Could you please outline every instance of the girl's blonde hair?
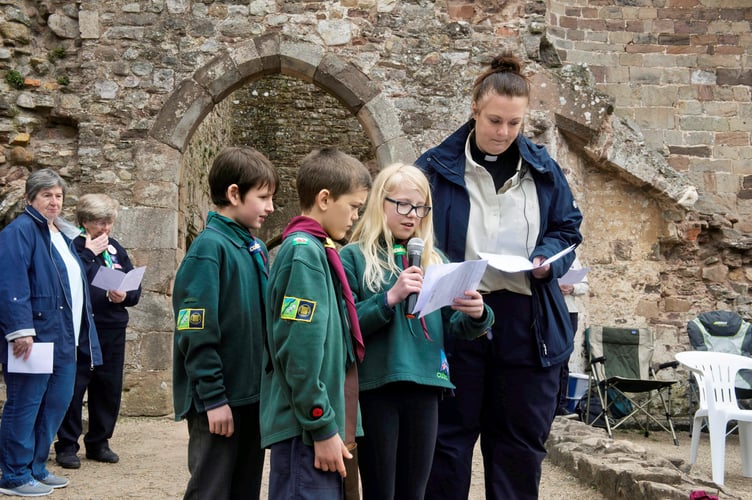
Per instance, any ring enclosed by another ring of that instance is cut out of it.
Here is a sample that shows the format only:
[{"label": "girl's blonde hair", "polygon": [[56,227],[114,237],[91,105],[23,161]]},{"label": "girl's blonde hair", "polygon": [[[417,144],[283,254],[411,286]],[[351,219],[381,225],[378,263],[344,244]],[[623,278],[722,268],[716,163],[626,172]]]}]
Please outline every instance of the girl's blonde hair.
[{"label": "girl's blonde hair", "polygon": [[[401,163],[396,163],[383,168],[375,178],[364,213],[352,234],[351,241],[358,244],[365,258],[365,272],[362,283],[373,292],[381,291],[387,273],[399,274],[401,269],[395,264],[394,237],[387,225],[384,207],[386,197],[403,187],[414,188],[423,196],[425,205],[432,206],[432,201],[429,183],[423,172],[414,166]],[[429,213],[426,217],[418,219],[413,237],[421,238],[425,242],[421,265],[425,270],[431,265],[443,262],[441,257],[434,248],[432,213]]]}]

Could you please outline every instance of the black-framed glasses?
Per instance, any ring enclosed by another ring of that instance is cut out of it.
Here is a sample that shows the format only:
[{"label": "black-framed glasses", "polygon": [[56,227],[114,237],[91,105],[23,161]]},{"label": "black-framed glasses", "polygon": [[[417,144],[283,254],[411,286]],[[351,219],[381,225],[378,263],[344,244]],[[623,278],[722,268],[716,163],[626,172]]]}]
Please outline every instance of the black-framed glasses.
[{"label": "black-framed glasses", "polygon": [[431,206],[423,205],[417,206],[410,203],[399,201],[388,197],[384,197],[386,201],[396,204],[396,210],[398,214],[407,216],[414,210],[417,217],[422,218],[426,217],[430,212],[432,208]]}]

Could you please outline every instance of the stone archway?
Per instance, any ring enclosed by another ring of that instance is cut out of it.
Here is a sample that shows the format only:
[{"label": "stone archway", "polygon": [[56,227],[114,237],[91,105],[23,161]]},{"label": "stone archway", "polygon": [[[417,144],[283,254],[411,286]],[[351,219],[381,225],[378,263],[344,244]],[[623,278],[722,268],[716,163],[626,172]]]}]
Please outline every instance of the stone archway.
[{"label": "stone archway", "polygon": [[[134,190],[158,190],[162,195],[158,206],[134,206],[123,222],[130,228],[130,242],[135,253],[148,263],[152,281],[158,283],[155,290],[143,296],[140,306],[132,314],[131,324],[139,334],[132,348],[140,352],[141,366],[128,370],[123,402],[124,412],[145,415],[171,413],[172,322],[171,291],[175,270],[184,252],[178,240],[181,204],[179,186],[182,181],[181,160],[194,133],[215,106],[244,84],[269,75],[282,74],[295,77],[318,86],[333,96],[356,117],[374,148],[378,164],[382,166],[394,161],[413,161],[416,156],[412,143],[405,136],[395,110],[389,100],[382,95],[380,88],[355,66],[313,44],[275,34],[258,37],[218,55],[194,72],[192,77],[181,82],[162,107],[147,138],[138,146],[134,157],[136,184]],[[163,318],[155,325],[154,318]]]},{"label": "stone archway", "polygon": [[392,105],[381,93],[380,89],[354,65],[328,53],[318,45],[288,38],[278,34],[259,36],[243,45],[220,54],[195,72],[192,78],[183,81],[162,108],[150,133],[152,138],[183,152],[192,134],[212,107],[246,82],[266,75],[278,73],[293,76],[315,84],[334,96],[357,117],[373,144],[380,166],[398,159],[410,161],[416,156],[411,142],[404,136],[400,122]]}]

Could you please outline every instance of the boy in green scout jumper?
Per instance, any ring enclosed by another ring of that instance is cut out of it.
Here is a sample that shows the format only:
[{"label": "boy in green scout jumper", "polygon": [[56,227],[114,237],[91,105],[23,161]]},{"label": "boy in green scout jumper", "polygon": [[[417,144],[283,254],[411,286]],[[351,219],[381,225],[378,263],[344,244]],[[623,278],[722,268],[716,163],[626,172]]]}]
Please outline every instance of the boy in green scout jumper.
[{"label": "boy in green scout jumper", "polygon": [[370,175],[360,161],[333,148],[314,151],[303,159],[296,180],[302,215],[294,218],[283,233],[283,240],[271,271],[267,292],[268,342],[271,366],[262,377],[261,418],[262,446],[271,448],[269,499],[342,499],[345,471],[344,458],[352,458],[346,446],[345,389],[346,370],[354,369],[355,359],[363,357],[362,340],[349,286],[332,240],[342,240],[358,217],[358,211],[364,206],[370,186]]},{"label": "boy in green scout jumper", "polygon": [[264,301],[268,267],[268,254],[264,243],[253,236],[251,231],[260,228],[267,216],[273,212],[273,196],[280,182],[277,172],[265,156],[250,147],[230,147],[222,150],[217,156],[209,173],[210,194],[217,211],[208,213],[206,227],[192,243],[176,274],[173,292],[173,305],[176,322],[174,334],[173,395],[176,420],[187,419],[189,433],[188,464],[191,475],[184,498],[259,498],[264,457],[259,438],[259,413],[260,379],[264,361]]}]

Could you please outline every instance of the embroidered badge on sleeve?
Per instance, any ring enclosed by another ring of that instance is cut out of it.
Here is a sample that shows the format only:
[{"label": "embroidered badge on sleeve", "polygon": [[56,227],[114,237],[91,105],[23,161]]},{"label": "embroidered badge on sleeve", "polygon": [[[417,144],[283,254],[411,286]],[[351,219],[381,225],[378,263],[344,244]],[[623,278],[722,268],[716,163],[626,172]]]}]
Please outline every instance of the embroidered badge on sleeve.
[{"label": "embroidered badge on sleeve", "polygon": [[177,317],[177,330],[200,330],[204,328],[204,323],[205,309],[193,309],[189,308],[187,309],[179,309]]},{"label": "embroidered badge on sleeve", "polygon": [[281,313],[281,319],[306,322],[311,322],[313,318],[317,302],[295,297],[285,296],[283,299]]}]

